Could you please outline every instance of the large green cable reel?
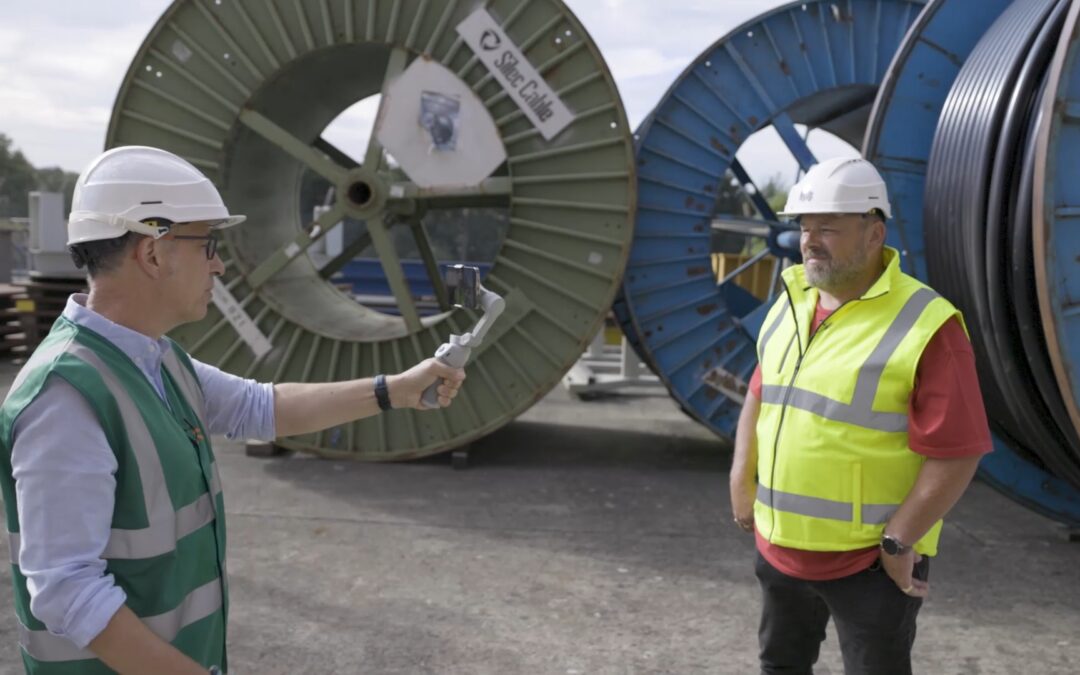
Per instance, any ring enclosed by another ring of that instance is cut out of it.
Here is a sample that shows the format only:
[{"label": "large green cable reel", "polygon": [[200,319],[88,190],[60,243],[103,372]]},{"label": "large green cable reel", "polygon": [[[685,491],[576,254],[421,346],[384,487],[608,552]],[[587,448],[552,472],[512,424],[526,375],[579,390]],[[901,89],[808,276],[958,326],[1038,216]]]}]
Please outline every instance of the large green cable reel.
[{"label": "large green cable reel", "polygon": [[[177,0],[161,17],[138,52],[120,90],[107,135],[107,147],[143,143],[183,155],[216,182],[232,212],[247,214],[250,222],[226,231],[220,250],[226,268],[205,321],[178,329],[174,335],[196,358],[242,376],[268,381],[331,381],[399,371],[431,355],[453,333],[467,332],[477,316],[448,306],[438,281],[438,262],[420,217],[434,209],[472,207],[503,212],[509,227],[483,284],[507,298],[507,308],[469,364],[467,383],[452,409],[436,412],[397,411],[315,434],[277,440],[284,447],[330,456],[374,460],[407,459],[449,450],[491,432],[533,405],[562,378],[602,322],[620,282],[632,238],[636,196],[632,138],[614,82],[594,43],[571,12],[558,0]],[[362,159],[354,160],[321,137],[328,124],[353,103],[382,92],[380,122],[416,118],[408,103],[433,75],[492,138],[486,144],[500,153],[494,173],[463,185],[418,178],[441,160],[389,162],[376,136]],[[330,272],[369,244],[376,250],[401,316],[370,309],[327,281]],[[423,316],[410,293],[390,231],[408,226],[441,301],[438,313]],[[346,217],[365,222],[365,230],[326,265],[305,254],[312,243]],[[313,221],[301,215],[300,185],[308,171],[335,187],[324,214]],[[488,69],[507,41],[525,56],[515,69]],[[541,76],[523,94],[531,65]],[[541,99],[546,82],[553,94]]]}]

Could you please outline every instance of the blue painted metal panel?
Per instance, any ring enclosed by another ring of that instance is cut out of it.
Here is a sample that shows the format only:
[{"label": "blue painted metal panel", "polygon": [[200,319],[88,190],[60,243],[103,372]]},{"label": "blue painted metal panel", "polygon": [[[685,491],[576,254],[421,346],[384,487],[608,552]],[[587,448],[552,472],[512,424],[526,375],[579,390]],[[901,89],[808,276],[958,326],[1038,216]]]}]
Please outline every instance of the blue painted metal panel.
[{"label": "blue painted metal panel", "polygon": [[1074,50],[1064,88],[1060,95],[1059,124],[1051,142],[1056,146],[1050,158],[1052,164],[1047,166],[1048,192],[1043,204],[1046,226],[1045,286],[1049,295],[1048,308],[1053,317],[1052,327],[1061,361],[1061,372],[1059,376],[1063,395],[1070,398],[1074,410],[1080,409],[1080,182],[1077,175],[1077,159],[1080,155],[1080,120],[1070,115],[1080,114],[1079,110],[1066,110],[1066,106],[1077,106],[1080,101],[1080,69],[1075,61],[1078,53]]},{"label": "blue painted metal panel", "polygon": [[862,154],[878,168],[887,183],[894,218],[889,223],[888,244],[902,251],[904,270],[923,280],[927,279],[923,225],[923,197],[927,164],[938,120],[950,90],[964,62],[984,33],[1013,0],[939,0],[931,3],[919,17],[889,70],[872,114]]},{"label": "blue painted metal panel", "polygon": [[995,437],[994,450],[981,460],[979,470],[980,478],[1018,502],[1037,512],[1072,526],[1080,526],[1080,492],[1061,479],[1050,474],[1017,455],[1007,444]]},{"label": "blue painted metal panel", "polygon": [[[1043,266],[1036,274],[1043,325],[1059,389],[1075,428],[1080,432],[1080,182],[1077,178],[1077,158],[1080,154],[1080,5],[1074,4],[1071,8],[1051,71],[1050,96],[1042,108],[1046,125],[1040,136],[1035,166],[1035,186],[1033,210],[1033,233],[1036,244],[1036,256],[1043,255]],[[1080,523],[1080,508],[1076,508],[1074,522]]]},{"label": "blue painted metal panel", "polygon": [[[1042,212],[1035,217],[1045,229],[1036,235],[1045,241],[1045,285],[1049,295],[1048,309],[1052,316],[1052,328],[1060,350],[1062,370],[1058,377],[1065,385],[1063,394],[1072,399],[1073,411],[1080,410],[1080,183],[1077,179],[1076,164],[1080,151],[1080,24],[1071,24],[1073,28],[1064,57],[1061,77],[1055,90],[1049,142],[1045,144],[1046,162],[1042,185],[1045,189],[1042,202],[1034,207]],[[1075,10],[1070,22],[1076,21]]]},{"label": "blue painted metal panel", "polygon": [[[731,164],[734,155],[749,136],[812,99],[817,111],[824,101],[850,101],[855,108],[870,102],[907,30],[925,3],[921,0],[836,0],[791,3],[743,25],[705,51],[678,79],[640,130],[638,151],[639,199],[636,232],[623,287],[630,332],[671,392],[687,411],[722,436],[733,436],[740,405],[711,383],[732,373],[747,382],[757,362],[752,335],[739,324],[738,316],[753,312],[753,305],[730,306],[730,294],[715,285],[710,261],[710,226],[718,184]],[[822,122],[795,117],[794,122]]]}]

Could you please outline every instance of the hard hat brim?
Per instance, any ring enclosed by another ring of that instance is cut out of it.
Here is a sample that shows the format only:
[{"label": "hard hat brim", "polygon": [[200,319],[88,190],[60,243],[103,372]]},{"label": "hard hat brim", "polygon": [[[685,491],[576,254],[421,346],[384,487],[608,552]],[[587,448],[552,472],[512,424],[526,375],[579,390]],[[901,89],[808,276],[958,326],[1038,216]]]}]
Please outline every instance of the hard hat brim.
[{"label": "hard hat brim", "polygon": [[810,206],[804,209],[777,212],[777,216],[783,218],[792,218],[804,215],[817,214],[845,214],[864,215],[875,209],[879,210],[884,214],[886,219],[891,218],[891,210],[887,205],[881,206],[874,206],[868,211],[863,204],[859,204],[859,208],[854,208],[850,205],[842,203],[827,203],[818,205]]},{"label": "hard hat brim", "polygon": [[211,225],[211,229],[216,230],[223,230],[240,224],[246,221],[246,215],[231,215],[226,219]]},{"label": "hard hat brim", "polygon": [[69,233],[73,222],[79,221],[90,225],[82,236],[71,238],[67,241],[68,246],[99,240],[117,238],[130,231],[157,239],[168,233],[172,226],[209,221],[211,229],[220,230],[232,227],[246,221],[246,215],[229,215],[225,219],[215,218],[197,218],[190,221],[178,222],[171,225],[158,225],[147,223],[116,215],[86,211],[73,211],[69,220]]}]

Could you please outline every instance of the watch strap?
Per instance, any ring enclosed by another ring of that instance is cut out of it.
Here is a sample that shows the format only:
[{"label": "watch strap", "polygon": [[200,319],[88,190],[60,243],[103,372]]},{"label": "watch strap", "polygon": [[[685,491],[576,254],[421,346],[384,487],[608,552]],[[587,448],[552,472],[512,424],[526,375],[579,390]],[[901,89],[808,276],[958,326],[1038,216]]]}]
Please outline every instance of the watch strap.
[{"label": "watch strap", "polygon": [[385,374],[377,374],[374,379],[374,391],[379,408],[384,411],[392,410],[392,408]]}]

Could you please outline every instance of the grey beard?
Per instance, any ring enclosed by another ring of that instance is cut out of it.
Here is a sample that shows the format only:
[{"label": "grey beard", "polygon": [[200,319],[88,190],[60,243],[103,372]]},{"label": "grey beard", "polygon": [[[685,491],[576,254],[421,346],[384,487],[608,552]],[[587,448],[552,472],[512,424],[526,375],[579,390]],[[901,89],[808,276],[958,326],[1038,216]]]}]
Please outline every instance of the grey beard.
[{"label": "grey beard", "polygon": [[804,271],[807,281],[813,286],[826,291],[841,289],[858,278],[861,266],[857,260],[842,266],[835,266],[831,259],[825,269],[818,267],[804,266]]}]

